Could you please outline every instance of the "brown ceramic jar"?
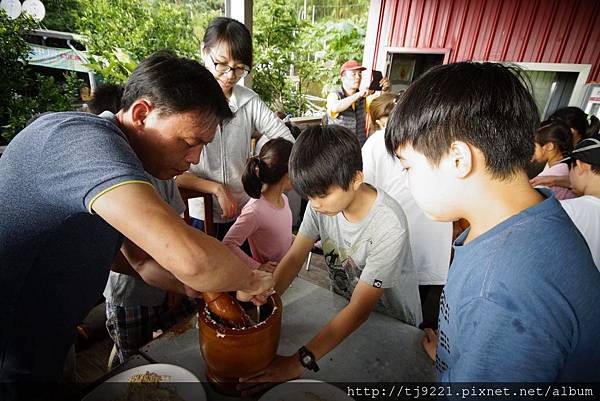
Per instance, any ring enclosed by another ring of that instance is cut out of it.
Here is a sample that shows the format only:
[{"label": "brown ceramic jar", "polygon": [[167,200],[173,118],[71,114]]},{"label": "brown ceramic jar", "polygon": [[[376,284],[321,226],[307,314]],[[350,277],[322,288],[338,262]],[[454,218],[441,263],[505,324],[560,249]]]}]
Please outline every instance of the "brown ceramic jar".
[{"label": "brown ceramic jar", "polygon": [[231,395],[238,395],[235,387],[241,377],[249,377],[265,369],[275,357],[279,342],[282,314],[282,303],[280,298],[277,294],[273,294],[265,305],[261,306],[261,316],[269,315],[266,319],[257,325],[242,329],[236,329],[224,327],[213,320],[202,305],[199,310],[199,338],[201,351],[205,362],[207,378],[220,392]]}]

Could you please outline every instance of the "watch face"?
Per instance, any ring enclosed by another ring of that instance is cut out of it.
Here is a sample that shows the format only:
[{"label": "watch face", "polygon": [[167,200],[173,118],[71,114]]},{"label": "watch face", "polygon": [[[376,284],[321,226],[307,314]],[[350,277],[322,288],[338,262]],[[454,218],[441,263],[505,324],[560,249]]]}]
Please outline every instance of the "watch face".
[{"label": "watch face", "polygon": [[306,364],[310,364],[312,360],[312,359],[309,355],[305,355],[302,359],[303,363]]}]

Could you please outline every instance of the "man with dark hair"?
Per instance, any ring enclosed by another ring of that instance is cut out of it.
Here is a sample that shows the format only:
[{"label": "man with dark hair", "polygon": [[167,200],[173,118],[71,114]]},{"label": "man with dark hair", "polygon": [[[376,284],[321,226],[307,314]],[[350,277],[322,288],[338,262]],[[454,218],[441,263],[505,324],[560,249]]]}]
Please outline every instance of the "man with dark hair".
[{"label": "man with dark hair", "polygon": [[433,68],[410,86],[392,113],[387,125],[386,146],[389,152],[398,156],[409,177],[410,189],[417,203],[430,218],[441,221],[468,220],[471,226],[458,237],[454,245],[455,255],[441,299],[439,325],[439,344],[432,330],[426,330],[425,348],[435,360],[440,380],[464,382],[597,381],[600,377],[600,348],[596,346],[600,323],[600,277],[585,242],[558,202],[549,191],[537,191],[530,186],[525,170],[534,148],[533,136],[539,122],[536,105],[517,69],[499,64],[462,62]]},{"label": "man with dark hair", "polygon": [[99,84],[93,93],[92,99],[87,103],[89,111],[94,114],[99,114],[105,111],[109,111],[115,114],[121,109],[121,100],[123,93],[123,87],[115,84]]},{"label": "man with dark hair", "polygon": [[406,218],[400,206],[384,192],[363,183],[361,150],[357,138],[346,128],[334,124],[322,128],[318,126],[310,127],[300,134],[292,150],[289,163],[290,180],[296,191],[309,199],[310,205],[306,210],[301,226],[290,249],[280,262],[274,274],[277,293],[284,293],[302,266],[315,241],[321,240],[333,291],[349,300],[348,304],[304,346],[294,355],[278,358],[260,375],[250,380],[273,382],[285,381],[299,376],[307,369],[318,370],[317,362],[361,326],[375,308],[416,328],[422,319],[416,270],[412,259]]},{"label": "man with dark hair", "polygon": [[[0,160],[0,202],[3,206],[0,219],[0,300],[3,314],[0,330],[0,381],[5,383],[54,382],[60,379],[65,355],[74,338],[75,327],[98,299],[106,283],[110,265],[119,248],[137,272],[148,282],[168,290],[198,296],[197,291],[220,291],[243,290],[245,299],[262,294],[274,285],[268,273],[250,270],[221,243],[186,225],[156,192],[143,170],[160,179],[167,179],[187,171],[191,163],[197,163],[204,144],[211,142],[218,124],[232,115],[221,90],[209,71],[195,61],[178,57],[168,52],[159,52],[142,61],[130,77],[124,91],[123,108],[115,115],[109,112],[97,116],[87,113],[68,112],[45,115],[34,122],[15,137]],[[37,386],[30,386],[24,390],[36,390]],[[14,393],[2,399],[15,398]]]}]

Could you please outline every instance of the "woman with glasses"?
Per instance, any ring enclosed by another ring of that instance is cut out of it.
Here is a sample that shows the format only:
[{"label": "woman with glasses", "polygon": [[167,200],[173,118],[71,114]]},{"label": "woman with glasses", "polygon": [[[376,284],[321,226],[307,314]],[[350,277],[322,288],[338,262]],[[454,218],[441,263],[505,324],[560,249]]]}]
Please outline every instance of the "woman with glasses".
[{"label": "woman with glasses", "polygon": [[[204,147],[198,164],[190,167],[189,171],[177,178],[178,186],[189,189],[213,194],[213,213],[217,238],[222,239],[237,217],[249,198],[244,190],[241,179],[247,159],[251,156],[251,138],[255,131],[270,138],[282,137],[294,143],[294,139],[286,125],[278,118],[252,90],[238,84],[239,80],[250,72],[252,65],[252,39],[249,30],[241,23],[230,18],[218,17],[211,21],[206,30],[202,45],[202,56],[206,67],[213,75],[223,90],[234,116],[223,124],[216,133],[213,141]],[[204,210],[202,198],[189,200],[189,211],[193,226],[200,229],[204,227]]]}]

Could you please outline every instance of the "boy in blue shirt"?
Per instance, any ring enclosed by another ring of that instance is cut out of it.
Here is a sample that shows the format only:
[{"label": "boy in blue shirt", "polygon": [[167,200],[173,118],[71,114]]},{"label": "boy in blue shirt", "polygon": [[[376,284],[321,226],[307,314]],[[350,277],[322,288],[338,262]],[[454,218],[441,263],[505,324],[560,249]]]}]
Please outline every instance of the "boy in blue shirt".
[{"label": "boy in blue shirt", "polygon": [[600,349],[597,345],[597,336],[600,331],[600,277],[584,240],[557,201],[550,193],[537,191],[530,186],[524,169],[534,150],[533,135],[539,123],[537,108],[517,69],[493,63],[476,63],[465,62],[435,67],[411,85],[390,117],[385,135],[388,152],[395,154],[408,172],[411,191],[420,207],[433,219],[442,221],[467,220],[472,224],[454,243],[455,255],[440,303],[439,337],[430,332],[423,342],[432,357],[436,353],[436,365],[440,380],[445,382],[492,381],[516,382],[565,381],[591,382],[600,379]]}]

